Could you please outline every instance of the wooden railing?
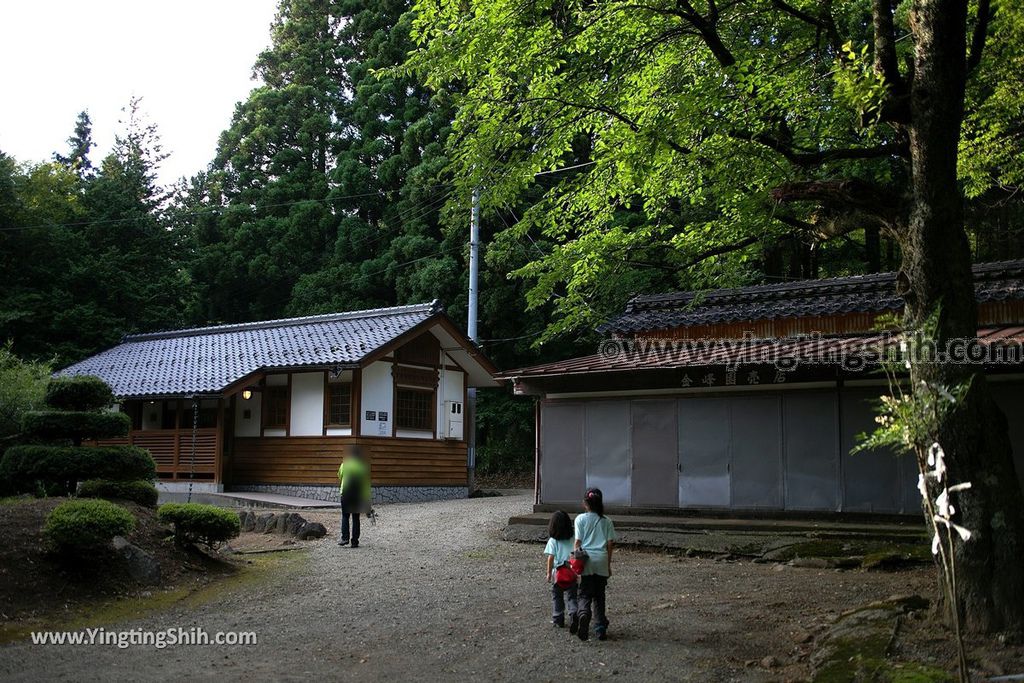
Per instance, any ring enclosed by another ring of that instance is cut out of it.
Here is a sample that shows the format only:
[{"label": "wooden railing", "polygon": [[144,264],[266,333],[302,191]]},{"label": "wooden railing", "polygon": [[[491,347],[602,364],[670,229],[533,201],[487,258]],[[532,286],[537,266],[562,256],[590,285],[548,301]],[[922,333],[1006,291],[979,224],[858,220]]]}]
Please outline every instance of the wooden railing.
[{"label": "wooden railing", "polygon": [[210,480],[215,479],[218,441],[217,428],[200,428],[195,431],[195,446],[194,469],[192,460],[193,442],[193,430],[132,430],[127,438],[100,441],[99,445],[133,445],[148,450],[156,463],[158,478],[168,480],[188,479],[194,470],[196,480]]},{"label": "wooden railing", "polygon": [[228,483],[336,484],[338,467],[342,460],[344,446],[352,444],[359,444],[370,458],[373,485],[465,486],[467,482],[466,442],[373,437],[270,437],[264,438],[235,438],[232,462],[225,476]]}]

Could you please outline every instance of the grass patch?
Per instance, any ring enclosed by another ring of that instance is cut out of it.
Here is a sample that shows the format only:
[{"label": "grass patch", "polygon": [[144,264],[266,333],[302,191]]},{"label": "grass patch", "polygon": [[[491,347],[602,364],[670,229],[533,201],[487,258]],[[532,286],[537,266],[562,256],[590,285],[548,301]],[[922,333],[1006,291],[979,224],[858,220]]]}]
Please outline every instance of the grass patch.
[{"label": "grass patch", "polygon": [[80,604],[70,611],[52,612],[37,618],[0,624],[0,645],[28,638],[32,631],[71,631],[139,619],[176,607],[191,609],[239,590],[279,577],[289,575],[300,569],[309,558],[309,553],[283,553],[255,557],[246,565],[229,574],[223,575],[200,587],[177,587],[165,590],[153,590],[150,595],[116,599],[93,604]]}]

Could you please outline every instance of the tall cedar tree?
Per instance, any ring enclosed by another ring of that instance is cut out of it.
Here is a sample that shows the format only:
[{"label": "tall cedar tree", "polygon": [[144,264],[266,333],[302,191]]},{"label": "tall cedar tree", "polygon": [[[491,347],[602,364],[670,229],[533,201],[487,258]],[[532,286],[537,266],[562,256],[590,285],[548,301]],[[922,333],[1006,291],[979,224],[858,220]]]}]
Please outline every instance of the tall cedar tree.
[{"label": "tall cedar tree", "polygon": [[217,211],[217,226],[206,216],[192,227],[196,251],[192,269],[198,306],[193,315],[202,319],[230,321],[265,319],[278,316],[287,308],[292,290],[302,275],[319,270],[333,251],[340,217],[331,202],[330,172],[334,168],[341,112],[349,85],[340,54],[339,32],[343,19],[329,0],[283,0],[271,29],[271,46],[258,57],[253,74],[263,82],[236,109],[230,127],[221,135],[215,160],[191,191],[191,205]]}]

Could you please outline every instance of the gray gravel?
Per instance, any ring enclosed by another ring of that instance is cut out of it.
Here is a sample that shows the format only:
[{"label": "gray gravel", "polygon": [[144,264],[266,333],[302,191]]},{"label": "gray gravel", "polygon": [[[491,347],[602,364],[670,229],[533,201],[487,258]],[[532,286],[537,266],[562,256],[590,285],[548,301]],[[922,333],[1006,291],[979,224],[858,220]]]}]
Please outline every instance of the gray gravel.
[{"label": "gray gravel", "polygon": [[[510,516],[530,511],[528,495],[415,504],[382,506],[378,525],[365,524],[360,549],[340,548],[332,537],[314,546],[305,561],[288,563],[259,584],[244,583],[199,606],[180,605],[138,621],[107,626],[108,630],[203,627],[206,631],[257,631],[258,646],[156,648],[139,646],[121,650],[111,646],[33,646],[24,642],[0,648],[0,677],[9,680],[307,680],[315,676],[364,681],[451,680],[501,681],[624,680],[763,681],[806,675],[805,645],[795,645],[793,634],[813,629],[843,608],[899,592],[928,589],[928,571],[895,575],[825,571],[674,557],[626,550],[617,552],[608,591],[609,641],[584,643],[549,624],[549,592],[543,578],[541,546],[500,541],[500,530]],[[327,523],[333,537],[338,522],[332,513],[303,513],[309,519]],[[774,655],[782,668],[767,670],[750,664]]]}]

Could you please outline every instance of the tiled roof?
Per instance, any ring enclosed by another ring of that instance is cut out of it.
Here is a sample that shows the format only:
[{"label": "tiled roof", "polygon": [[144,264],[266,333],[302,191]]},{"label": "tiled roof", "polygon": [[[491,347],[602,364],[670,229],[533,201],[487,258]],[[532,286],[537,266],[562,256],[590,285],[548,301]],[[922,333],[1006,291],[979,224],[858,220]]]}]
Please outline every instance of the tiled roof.
[{"label": "tiled roof", "polygon": [[[682,292],[634,297],[627,305],[623,314],[598,328],[599,332],[632,333],[686,326],[799,317],[824,316],[851,313],[879,313],[902,310],[903,300],[896,292],[896,273],[886,273],[804,281],[697,292]],[[973,267],[976,295],[979,302],[1024,299],[1024,260],[978,264]]]},{"label": "tiled roof", "polygon": [[[836,364],[834,359],[846,359],[850,364],[867,351],[881,353],[900,342],[898,336],[881,333],[826,336],[809,335],[777,339],[726,340],[725,344],[715,340],[607,340],[601,343],[597,354],[502,372],[499,377],[505,379],[523,379],[599,373],[630,372],[676,368],[695,368],[773,363],[780,359],[797,359],[800,365]],[[1024,347],[1024,325],[984,327],[978,330],[977,337],[982,345],[1006,345],[1019,348]],[[856,364],[847,367],[857,370],[863,369],[863,365]]]},{"label": "tiled roof", "polygon": [[296,318],[125,336],[121,344],[64,369],[62,375],[96,375],[105,380],[118,398],[174,396],[218,392],[250,374],[265,369],[334,365],[355,366],[367,355],[443,310],[438,301],[429,303]]}]

